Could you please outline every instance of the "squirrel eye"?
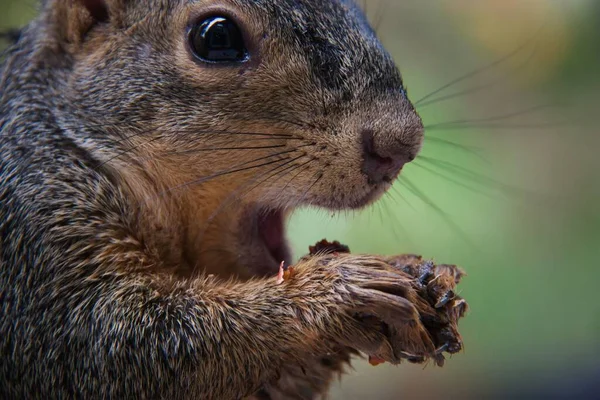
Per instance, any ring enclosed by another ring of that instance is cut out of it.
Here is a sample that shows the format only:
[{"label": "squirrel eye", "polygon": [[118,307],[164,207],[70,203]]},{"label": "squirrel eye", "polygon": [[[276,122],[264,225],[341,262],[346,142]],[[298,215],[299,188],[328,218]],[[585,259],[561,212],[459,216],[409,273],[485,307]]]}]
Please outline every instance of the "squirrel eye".
[{"label": "squirrel eye", "polygon": [[216,63],[225,62],[245,62],[248,58],[248,52],[245,45],[241,31],[235,23],[224,17],[214,16],[201,21],[193,26],[189,34],[190,46],[196,57],[206,62]]}]

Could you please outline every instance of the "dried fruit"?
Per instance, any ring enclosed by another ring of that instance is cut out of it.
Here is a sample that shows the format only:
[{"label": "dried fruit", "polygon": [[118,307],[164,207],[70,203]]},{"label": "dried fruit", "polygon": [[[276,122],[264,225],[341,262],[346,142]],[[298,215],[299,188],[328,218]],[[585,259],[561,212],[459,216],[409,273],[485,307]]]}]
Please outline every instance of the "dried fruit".
[{"label": "dried fruit", "polygon": [[285,262],[283,260],[280,265],[278,273],[276,282],[278,285],[284,282],[284,273],[285,275],[284,266]]},{"label": "dried fruit", "polygon": [[386,362],[382,359],[376,356],[374,356],[370,355],[368,360],[369,364],[373,366],[377,366]]},{"label": "dried fruit", "polygon": [[330,242],[324,239],[317,243],[313,246],[309,246],[309,255],[313,256],[316,255],[336,254],[343,253],[350,253],[349,247],[340,243],[339,241]]},{"label": "dried fruit", "polygon": [[280,265],[278,273],[276,282],[277,284],[281,284],[286,281],[293,278],[295,276],[296,272],[293,266],[291,266],[285,267],[285,263],[283,260]]}]

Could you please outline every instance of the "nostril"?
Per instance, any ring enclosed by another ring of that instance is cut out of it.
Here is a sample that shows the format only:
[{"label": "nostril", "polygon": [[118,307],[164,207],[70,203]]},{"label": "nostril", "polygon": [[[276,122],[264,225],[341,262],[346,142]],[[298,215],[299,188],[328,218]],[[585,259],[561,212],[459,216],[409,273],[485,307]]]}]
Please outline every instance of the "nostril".
[{"label": "nostril", "polygon": [[374,134],[372,130],[363,130],[362,133],[362,142],[363,150],[365,154],[374,154]]},{"label": "nostril", "polygon": [[390,165],[394,163],[394,159],[390,157],[383,157],[374,152],[369,152],[365,153],[365,158],[371,158],[374,162],[378,163],[382,166]]},{"label": "nostril", "polygon": [[[394,149],[384,149],[386,153],[382,156],[381,151],[376,148],[374,131],[369,130],[363,130],[362,135],[363,163],[363,171],[367,176],[370,183],[391,182],[397,175],[405,164],[410,161],[411,155],[404,151],[397,151]],[[405,146],[399,146],[403,148]]]}]

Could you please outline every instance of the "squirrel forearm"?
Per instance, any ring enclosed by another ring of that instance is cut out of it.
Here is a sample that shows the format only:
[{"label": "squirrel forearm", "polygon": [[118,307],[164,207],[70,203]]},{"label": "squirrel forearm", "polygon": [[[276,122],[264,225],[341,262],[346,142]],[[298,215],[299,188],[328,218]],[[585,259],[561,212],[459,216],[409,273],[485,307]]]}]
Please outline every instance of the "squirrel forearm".
[{"label": "squirrel forearm", "polygon": [[[209,280],[199,280],[186,284],[166,284],[157,280],[143,283],[121,282],[116,286],[102,286],[102,293],[96,293],[97,301],[93,308],[92,327],[81,326],[69,333],[76,336],[78,332],[93,332],[98,353],[86,355],[97,362],[101,371],[116,380],[113,389],[119,387],[123,396],[144,393],[150,398],[161,397],[171,398],[192,397],[239,398],[250,394],[277,376],[280,366],[300,352],[309,351],[317,346],[303,336],[302,323],[296,307],[283,286],[277,286],[274,279],[225,286]],[[131,372],[117,367],[133,359],[145,371],[145,375],[131,376]]]}]

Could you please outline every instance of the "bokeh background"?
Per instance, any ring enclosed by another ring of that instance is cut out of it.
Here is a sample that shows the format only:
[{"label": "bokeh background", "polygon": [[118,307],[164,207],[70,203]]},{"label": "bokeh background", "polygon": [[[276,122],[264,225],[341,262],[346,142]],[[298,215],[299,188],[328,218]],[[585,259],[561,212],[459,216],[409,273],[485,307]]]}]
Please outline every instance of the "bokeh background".
[{"label": "bokeh background", "polygon": [[[423,156],[405,168],[402,178],[385,198],[364,212],[331,214],[315,210],[300,210],[288,224],[297,256],[306,252],[308,245],[322,238],[339,239],[357,252],[391,254],[415,252],[445,263],[460,264],[469,274],[460,286],[460,294],[468,300],[472,309],[460,326],[467,349],[447,362],[444,368],[410,365],[372,367],[360,359],[334,389],[332,399],[525,398],[597,398],[600,394],[600,162],[600,134],[597,121],[600,109],[600,0],[368,0],[363,3],[381,39],[400,65],[408,90],[427,126]],[[0,0],[0,29],[21,26],[36,14],[36,1]]]}]

